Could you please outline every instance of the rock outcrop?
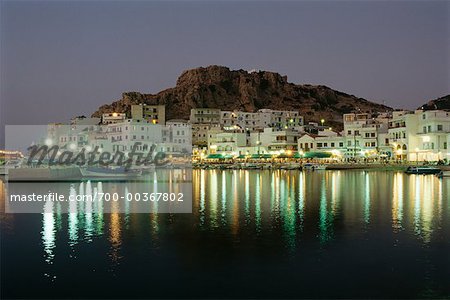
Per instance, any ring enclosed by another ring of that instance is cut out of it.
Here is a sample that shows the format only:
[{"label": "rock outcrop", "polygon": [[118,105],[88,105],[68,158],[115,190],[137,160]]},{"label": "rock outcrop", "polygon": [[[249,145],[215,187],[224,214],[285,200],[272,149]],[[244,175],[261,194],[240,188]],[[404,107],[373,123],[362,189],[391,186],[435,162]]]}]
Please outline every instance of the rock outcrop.
[{"label": "rock outcrop", "polygon": [[244,70],[234,70],[221,66],[208,66],[184,71],[178,79],[175,87],[164,90],[156,94],[144,94],[136,92],[127,92],[122,94],[122,99],[100,107],[92,116],[98,117],[107,112],[129,112],[131,105],[143,103],[150,104],[166,104],[166,119],[179,118],[188,119],[192,108],[206,107],[211,108],[219,108],[223,110],[240,110],[252,112],[262,108],[282,110],[299,110],[307,121],[320,121],[323,117],[330,126],[342,123],[342,114],[355,111],[374,113],[382,111],[393,110],[389,107],[379,104],[320,85],[296,84],[288,82],[287,76],[282,76],[277,73],[265,71],[248,72]]},{"label": "rock outcrop", "polygon": [[450,95],[447,95],[434,100],[432,100],[430,101],[418,108],[418,109],[429,110],[450,110]]}]

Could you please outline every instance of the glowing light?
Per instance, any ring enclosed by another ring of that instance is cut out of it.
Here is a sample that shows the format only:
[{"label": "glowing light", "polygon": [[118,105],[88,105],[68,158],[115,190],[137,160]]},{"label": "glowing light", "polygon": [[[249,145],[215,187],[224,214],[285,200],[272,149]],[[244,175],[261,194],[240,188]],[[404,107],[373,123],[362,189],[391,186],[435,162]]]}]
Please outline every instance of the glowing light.
[{"label": "glowing light", "polygon": [[45,145],[50,146],[53,144],[53,140],[51,138],[47,138],[45,141]]},{"label": "glowing light", "polygon": [[331,151],[333,155],[338,156],[342,155],[341,154],[339,150],[334,149]]},{"label": "glowing light", "polygon": [[118,113],[113,113],[113,117],[117,117],[118,115]]},{"label": "glowing light", "polygon": [[287,150],[286,153],[288,156],[292,155],[292,151],[291,150]]},{"label": "glowing light", "polygon": [[422,138],[424,142],[429,142],[430,141],[430,137],[428,136],[423,136]]}]

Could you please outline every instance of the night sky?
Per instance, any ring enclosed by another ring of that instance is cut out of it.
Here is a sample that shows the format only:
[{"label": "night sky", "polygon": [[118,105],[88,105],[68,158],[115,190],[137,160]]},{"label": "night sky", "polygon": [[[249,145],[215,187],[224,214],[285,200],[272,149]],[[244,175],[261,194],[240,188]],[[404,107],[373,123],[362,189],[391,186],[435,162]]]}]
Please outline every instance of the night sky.
[{"label": "night sky", "polygon": [[215,64],[228,66],[233,69],[255,69],[275,71],[288,76],[288,81],[296,83],[323,84],[344,92],[398,108],[414,109],[427,101],[450,93],[450,1],[396,1],[392,3],[380,1],[347,2],[263,1],[204,2],[200,1],[164,2],[139,1],[133,2],[88,2],[1,1],[1,102],[0,115],[2,129],[5,124],[44,124],[55,121],[66,121],[76,115],[89,115],[101,105],[119,99],[123,91],[136,91],[152,93],[174,86],[177,78],[184,69]]}]

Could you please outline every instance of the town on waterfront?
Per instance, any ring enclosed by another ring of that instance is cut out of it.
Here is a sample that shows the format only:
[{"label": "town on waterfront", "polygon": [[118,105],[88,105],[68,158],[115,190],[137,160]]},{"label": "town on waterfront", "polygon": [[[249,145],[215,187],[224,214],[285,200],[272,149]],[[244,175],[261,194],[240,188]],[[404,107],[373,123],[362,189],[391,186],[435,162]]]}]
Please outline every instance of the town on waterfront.
[{"label": "town on waterfront", "polygon": [[[313,168],[324,168],[335,169],[346,168],[377,167],[419,165],[437,165],[446,170],[450,160],[450,112],[446,110],[418,110],[414,111],[398,110],[373,113],[356,112],[344,114],[342,118],[343,127],[340,131],[328,125],[324,118],[319,123],[311,122],[305,123],[300,111],[261,109],[255,112],[235,111],[226,111],[216,108],[191,108],[190,120],[176,119],[166,120],[166,106],[159,105],[133,104],[128,111],[105,113],[100,117],[74,117],[69,124],[52,123],[47,126],[46,136],[37,137],[37,144],[33,141],[33,146],[43,145],[49,147],[46,151],[50,152],[51,147],[58,147],[53,156],[57,160],[64,150],[80,150],[106,154],[120,152],[127,158],[133,149],[146,153],[152,151],[163,153],[170,159],[172,167],[191,165],[200,168],[300,168],[306,163],[314,163]],[[47,157],[47,153],[32,151],[32,158]],[[9,152],[13,162],[22,155],[18,152]],[[108,161],[114,155],[104,156]]]},{"label": "town on waterfront", "polygon": [[449,55],[450,1],[24,1],[0,0],[0,299],[450,299],[450,80]]}]

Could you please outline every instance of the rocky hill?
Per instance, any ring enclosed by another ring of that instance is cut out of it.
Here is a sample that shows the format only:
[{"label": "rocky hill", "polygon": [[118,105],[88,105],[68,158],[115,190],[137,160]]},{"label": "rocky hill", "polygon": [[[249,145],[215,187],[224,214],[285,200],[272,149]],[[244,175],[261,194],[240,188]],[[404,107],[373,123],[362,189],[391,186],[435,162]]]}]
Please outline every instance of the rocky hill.
[{"label": "rocky hill", "polygon": [[355,111],[368,112],[377,112],[391,110],[391,108],[380,104],[374,103],[358,97],[334,90],[322,85],[310,85],[306,84],[300,85],[288,82],[287,76],[282,76],[277,73],[265,71],[253,72],[248,72],[244,70],[234,70],[221,66],[208,66],[184,71],[178,79],[175,87],[164,90],[156,94],[144,94],[136,92],[127,92],[122,94],[122,99],[100,107],[92,116],[98,117],[107,112],[129,112],[131,104],[145,103],[150,104],[166,104],[166,119],[178,118],[189,119],[190,109],[203,107],[214,108],[219,108],[223,110],[240,110],[252,112],[262,108],[285,110],[298,110],[304,115],[306,121],[318,121],[323,118],[330,126],[342,124],[342,114]]},{"label": "rocky hill", "polygon": [[450,110],[450,95],[445,95],[447,96],[444,96],[434,100],[432,100],[428,102],[422,106],[417,109],[430,110]]}]

